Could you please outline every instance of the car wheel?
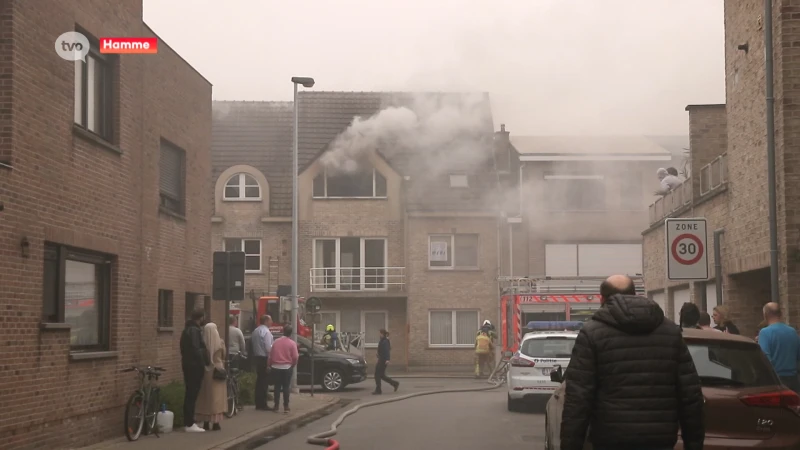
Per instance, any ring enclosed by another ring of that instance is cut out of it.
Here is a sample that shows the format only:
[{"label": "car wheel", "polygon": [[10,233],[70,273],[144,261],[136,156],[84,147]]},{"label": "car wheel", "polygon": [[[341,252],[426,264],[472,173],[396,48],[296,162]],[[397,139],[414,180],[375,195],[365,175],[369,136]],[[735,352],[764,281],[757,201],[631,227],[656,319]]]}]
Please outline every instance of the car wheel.
[{"label": "car wheel", "polygon": [[507,399],[507,407],[508,411],[513,412],[515,412],[519,410],[519,406],[518,402],[514,400],[508,394]]},{"label": "car wheel", "polygon": [[343,377],[342,372],[336,369],[330,369],[323,372],[322,387],[325,391],[335,392],[340,391],[344,389],[345,385]]}]

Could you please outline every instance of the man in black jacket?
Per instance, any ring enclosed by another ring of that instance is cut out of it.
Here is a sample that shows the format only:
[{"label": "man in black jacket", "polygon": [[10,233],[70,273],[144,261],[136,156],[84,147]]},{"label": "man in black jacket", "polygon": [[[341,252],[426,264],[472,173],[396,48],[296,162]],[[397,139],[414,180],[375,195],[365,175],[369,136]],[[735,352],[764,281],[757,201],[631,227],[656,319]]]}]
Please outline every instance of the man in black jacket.
[{"label": "man in black jacket", "polygon": [[393,386],[395,393],[399,387],[399,382],[390,378],[386,374],[386,369],[389,363],[391,349],[390,342],[388,338],[389,334],[387,330],[381,328],[380,333],[381,338],[378,345],[377,360],[374,375],[376,386],[376,388],[372,395],[378,395],[382,394],[381,382],[382,380]]},{"label": "man in black jacket", "polygon": [[702,450],[704,440],[703,399],[699,378],[679,327],[664,316],[662,309],[653,301],[636,295],[633,281],[628,276],[614,275],[601,284],[601,307],[578,334],[565,375],[565,393],[560,434],[562,450],[582,450],[587,434],[595,450],[667,450],[676,446],[679,426],[686,450]]},{"label": "man in black jacket", "polygon": [[191,319],[186,322],[185,328],[181,336],[180,343],[182,365],[185,387],[185,393],[183,413],[185,429],[186,432],[203,432],[206,431],[195,424],[195,407],[197,398],[199,394],[206,366],[210,365],[209,355],[204,342],[201,327],[205,315],[203,309],[195,309],[191,315]]}]

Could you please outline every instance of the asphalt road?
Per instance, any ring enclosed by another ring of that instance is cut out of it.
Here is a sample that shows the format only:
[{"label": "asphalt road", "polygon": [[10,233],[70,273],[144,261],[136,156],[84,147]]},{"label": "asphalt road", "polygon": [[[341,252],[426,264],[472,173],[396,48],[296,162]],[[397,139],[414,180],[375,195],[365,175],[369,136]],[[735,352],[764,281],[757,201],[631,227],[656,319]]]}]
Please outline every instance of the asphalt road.
[{"label": "asphalt road", "polygon": [[[484,450],[496,448],[523,448],[533,450],[543,450],[544,439],[543,435],[544,423],[543,406],[537,405],[522,413],[507,412],[505,386],[496,390],[487,392],[441,394],[419,397],[360,410],[346,419],[336,437],[343,450],[471,450]],[[384,394],[380,397],[370,395],[374,385],[371,380],[348,388],[336,396],[364,402],[415,392],[444,389],[486,386],[486,382],[464,379],[408,379],[398,379],[401,383],[398,393],[391,393],[392,388],[384,385]],[[279,448],[296,450],[324,448],[305,444],[308,435],[328,430],[331,424],[340,414],[357,403],[354,402],[330,415],[279,438],[259,448],[265,450]]]}]

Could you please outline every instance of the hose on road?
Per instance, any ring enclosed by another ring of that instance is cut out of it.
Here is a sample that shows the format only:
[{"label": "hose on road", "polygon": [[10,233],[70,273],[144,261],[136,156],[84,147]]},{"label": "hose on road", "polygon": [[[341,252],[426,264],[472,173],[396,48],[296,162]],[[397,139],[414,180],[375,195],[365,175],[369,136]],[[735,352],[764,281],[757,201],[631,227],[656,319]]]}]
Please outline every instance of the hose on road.
[{"label": "hose on road", "polygon": [[425,391],[408,394],[355,405],[354,407],[341,414],[333,423],[328,431],[323,432],[307,437],[307,444],[322,446],[326,446],[326,450],[339,450],[339,444],[335,439],[329,439],[338,433],[338,428],[344,421],[349,416],[364,408],[390,403],[417,397],[438,394],[488,391],[499,388],[505,384],[505,379],[495,382],[490,382],[490,386],[475,388],[465,388]]}]

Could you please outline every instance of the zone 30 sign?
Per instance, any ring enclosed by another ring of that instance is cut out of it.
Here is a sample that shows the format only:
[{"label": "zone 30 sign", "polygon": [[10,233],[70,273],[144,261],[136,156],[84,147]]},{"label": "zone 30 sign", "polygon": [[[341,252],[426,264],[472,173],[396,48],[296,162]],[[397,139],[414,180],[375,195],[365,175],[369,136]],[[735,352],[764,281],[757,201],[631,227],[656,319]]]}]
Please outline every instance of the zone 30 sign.
[{"label": "zone 30 sign", "polygon": [[707,223],[705,218],[670,218],[665,221],[666,229],[667,279],[672,280],[707,280],[709,276],[708,267],[707,244]]}]

